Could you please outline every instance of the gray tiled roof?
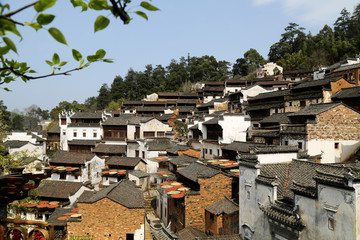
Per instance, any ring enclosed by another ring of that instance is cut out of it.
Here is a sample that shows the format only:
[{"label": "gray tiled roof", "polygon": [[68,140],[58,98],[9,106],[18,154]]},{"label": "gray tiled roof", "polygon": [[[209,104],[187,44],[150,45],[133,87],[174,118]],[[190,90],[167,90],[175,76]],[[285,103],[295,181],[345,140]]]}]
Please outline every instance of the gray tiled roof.
[{"label": "gray tiled roof", "polygon": [[304,116],[317,115],[329,110],[337,106],[342,105],[342,103],[325,103],[321,104],[313,104],[305,108],[293,113],[288,115],[289,117]]},{"label": "gray tiled roof", "polygon": [[180,156],[178,156],[168,161],[171,163],[177,166],[186,166],[191,164],[197,161],[198,159],[199,158],[189,156],[185,154],[184,154]]},{"label": "gray tiled roof", "polygon": [[136,157],[123,157],[113,156],[106,159],[106,163],[107,165],[118,166],[131,167],[135,167],[141,160],[140,158]]},{"label": "gray tiled roof", "polygon": [[39,193],[40,197],[52,198],[63,199],[67,199],[72,195],[76,193],[82,186],[82,182],[77,182],[59,181],[43,180],[37,189]]},{"label": "gray tiled roof", "polygon": [[88,201],[91,197],[97,193],[96,191],[89,191],[85,190],[80,196],[77,200],[78,203],[80,203]]},{"label": "gray tiled roof", "polygon": [[102,113],[96,112],[76,112],[75,114],[71,116],[71,119],[102,119]]},{"label": "gray tiled roof", "polygon": [[170,148],[174,147],[175,144],[170,141],[170,139],[166,138],[159,138],[155,139],[148,139],[146,145],[147,146],[149,151],[165,151]]},{"label": "gray tiled roof", "polygon": [[190,149],[191,147],[184,145],[180,145],[178,144],[174,146],[173,147],[168,149],[167,152],[173,154],[177,155],[178,153],[178,151],[184,151]]},{"label": "gray tiled roof", "polygon": [[65,165],[70,164],[70,165],[74,164],[78,165],[81,164],[85,164],[85,162],[91,160],[95,155],[96,154],[88,153],[82,153],[72,152],[58,151],[51,157],[50,162],[50,164],[63,164]]},{"label": "gray tiled roof", "polygon": [[216,215],[219,215],[223,213],[227,214],[231,214],[239,211],[239,205],[232,201],[232,200],[225,196],[225,197],[206,207],[205,209],[210,212]]},{"label": "gray tiled roof", "polygon": [[104,198],[107,198],[124,206],[128,208],[144,208],[144,200],[143,193],[136,187],[134,183],[126,179],[124,179],[117,183],[113,184],[106,188],[101,190],[85,202],[88,203],[93,203],[98,201]]},{"label": "gray tiled roof", "polygon": [[19,148],[29,143],[29,141],[12,140],[11,140],[4,142],[3,145],[8,148],[10,147],[11,148]]},{"label": "gray tiled roof", "polygon": [[107,119],[102,125],[107,126],[115,126],[133,124],[140,124],[140,122],[145,122],[150,120],[154,118],[155,117],[142,117],[136,116],[129,114],[123,114],[125,115],[121,115],[118,117],[112,117]]},{"label": "gray tiled roof", "polygon": [[290,94],[290,90],[288,89],[284,90],[281,90],[269,92],[263,93],[261,93],[254,97],[248,99],[249,102],[257,100],[265,99],[267,98],[282,97]]},{"label": "gray tiled roof", "polygon": [[244,142],[236,141],[235,141],[230,144],[226,145],[222,147],[223,150],[236,151],[247,153],[250,152],[250,149],[255,147],[256,146],[261,146],[265,144],[257,143]]},{"label": "gray tiled roof", "polygon": [[[330,84],[330,78],[325,78],[327,79],[313,80],[307,81],[303,81],[298,84],[297,85],[292,87],[291,89],[295,89],[295,90],[299,89],[303,89],[307,88],[316,87],[324,86]],[[338,79],[340,79],[339,77]]]},{"label": "gray tiled roof", "polygon": [[69,213],[75,213],[71,210],[73,209],[65,208],[56,208],[54,212],[52,213],[47,221],[47,222],[56,226],[66,226],[67,222],[67,219],[63,220],[59,220],[58,218],[64,216],[64,214]]},{"label": "gray tiled roof", "polygon": [[182,167],[179,171],[178,169],[179,174],[195,182],[199,181],[198,180],[198,178],[210,178],[221,172],[220,171],[209,167],[200,163],[197,163],[197,162],[183,168]]},{"label": "gray tiled roof", "polygon": [[260,123],[290,123],[290,121],[288,117],[289,114],[291,114],[291,112],[288,112],[284,113],[276,113],[264,118],[264,119],[261,120]]},{"label": "gray tiled roof", "polygon": [[333,100],[335,98],[341,99],[346,98],[360,98],[360,86],[355,86],[357,87],[348,88],[344,88],[339,91],[332,96]]},{"label": "gray tiled roof", "polygon": [[140,178],[144,178],[149,176],[149,174],[143,171],[139,170],[135,170],[131,171],[128,173],[136,177]]},{"label": "gray tiled roof", "polygon": [[178,232],[179,240],[195,240],[199,238],[197,237],[206,237],[206,234],[203,232],[199,230],[195,229],[191,227],[186,227]]},{"label": "gray tiled roof", "polygon": [[92,127],[90,128],[100,127],[100,122],[98,123],[71,123],[67,126],[70,127]]},{"label": "gray tiled roof", "polygon": [[49,133],[60,133],[60,126],[59,125],[55,125],[53,126],[48,130],[46,131]]},{"label": "gray tiled roof", "polygon": [[96,144],[97,143],[101,141],[99,140],[71,140],[73,141],[68,141],[68,145],[80,145],[91,146],[95,146]]},{"label": "gray tiled roof", "polygon": [[316,183],[313,178],[317,175],[317,171],[327,172],[331,174],[340,175],[345,173],[345,169],[344,167],[326,164],[323,164],[306,161],[298,160],[294,160],[291,163],[267,164],[262,165],[260,172],[261,176],[273,177],[277,177],[279,183],[278,190],[279,198],[284,197],[293,198],[293,193],[291,189],[295,183],[297,183],[310,188],[316,188]]},{"label": "gray tiled roof", "polygon": [[333,72],[337,72],[344,71],[357,68],[360,68],[360,63],[356,64],[354,64],[345,66],[341,66],[333,71]]},{"label": "gray tiled roof", "polygon": [[126,151],[127,146],[125,145],[117,145],[103,144],[99,144],[91,151],[94,153],[103,153],[118,154],[125,153]]}]

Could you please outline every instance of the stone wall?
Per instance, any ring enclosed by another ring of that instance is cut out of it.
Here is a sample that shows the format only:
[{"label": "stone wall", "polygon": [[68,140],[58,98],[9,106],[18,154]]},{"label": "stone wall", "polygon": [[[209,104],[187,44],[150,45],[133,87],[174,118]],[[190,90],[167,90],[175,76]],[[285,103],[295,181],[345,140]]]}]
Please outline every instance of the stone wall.
[{"label": "stone wall", "polygon": [[360,140],[360,114],[357,112],[343,105],[340,105],[318,115],[315,124],[307,124],[307,140],[319,139],[324,140],[330,139],[335,140]]},{"label": "stone wall", "polygon": [[186,227],[192,227],[205,232],[205,208],[209,205],[221,199],[225,196],[231,199],[232,191],[231,187],[232,185],[232,178],[219,173],[215,176],[211,178],[199,178],[198,182],[200,186],[200,195],[185,195],[185,223]]},{"label": "stone wall", "polygon": [[103,199],[91,204],[85,203],[78,203],[79,213],[82,214],[81,218],[82,218],[81,222],[68,222],[68,231],[69,235],[84,235],[89,234],[93,236],[93,239],[101,240],[102,239],[112,239],[116,240],[120,237],[126,240],[126,233],[135,233],[136,230],[141,228],[144,223],[145,209],[129,209],[107,198]]}]

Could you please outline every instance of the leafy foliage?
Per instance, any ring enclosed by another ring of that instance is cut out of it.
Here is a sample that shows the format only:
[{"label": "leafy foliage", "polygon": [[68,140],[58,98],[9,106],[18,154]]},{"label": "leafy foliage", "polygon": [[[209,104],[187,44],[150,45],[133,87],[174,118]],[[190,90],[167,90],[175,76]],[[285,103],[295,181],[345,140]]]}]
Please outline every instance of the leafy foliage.
[{"label": "leafy foliage", "polygon": [[[68,75],[72,72],[84,69],[94,62],[101,62],[112,63],[111,59],[105,58],[106,53],[103,49],[99,49],[95,54],[83,57],[81,53],[75,49],[72,49],[74,59],[80,63],[78,67],[63,70],[68,61],[60,61],[60,56],[55,52],[52,59],[45,62],[51,67],[51,73],[43,75],[34,76],[35,72],[28,63],[6,58],[6,55],[11,51],[18,53],[16,45],[13,40],[14,36],[21,40],[23,37],[18,26],[23,26],[32,28],[37,31],[42,30],[47,31],[54,40],[64,45],[68,45],[66,38],[61,31],[55,26],[51,26],[56,16],[51,14],[45,13],[45,11],[55,6],[56,0],[39,0],[10,12],[10,4],[0,4],[0,36],[2,41],[0,41],[0,85],[7,84],[20,78],[24,82],[34,79],[44,78],[57,75]],[[128,24],[131,20],[129,14],[133,12],[128,12],[128,6],[133,1],[129,0],[99,0],[91,0],[87,2],[80,0],[71,0],[73,7],[80,7],[82,11],[87,11],[90,9],[96,11],[106,11],[111,15],[122,20],[124,24]],[[109,25],[110,21],[107,17],[99,14],[94,23],[94,31],[96,32],[104,29]],[[18,13],[32,8],[34,11],[34,16],[30,22],[21,22],[15,18]],[[143,0],[137,7],[149,11],[156,11],[160,9]],[[134,12],[134,13],[148,20],[147,14],[141,11]],[[8,87],[2,87],[2,89],[9,91]]]}]

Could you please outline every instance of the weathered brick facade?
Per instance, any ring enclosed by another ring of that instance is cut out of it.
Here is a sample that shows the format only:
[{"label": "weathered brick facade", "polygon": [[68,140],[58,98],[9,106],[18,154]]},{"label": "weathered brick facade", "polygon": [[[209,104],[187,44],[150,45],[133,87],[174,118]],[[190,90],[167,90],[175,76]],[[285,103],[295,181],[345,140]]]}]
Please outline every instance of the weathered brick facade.
[{"label": "weathered brick facade", "polygon": [[317,114],[316,123],[307,123],[307,140],[319,139],[324,140],[330,139],[333,140],[360,140],[360,113],[349,108],[343,105],[340,105],[318,115]]},{"label": "weathered brick facade", "polygon": [[225,214],[215,215],[207,211],[206,210],[205,217],[205,232],[210,235],[227,235],[238,234],[239,232],[239,216],[238,212],[234,214]]},{"label": "weathered brick facade", "polygon": [[219,173],[211,178],[199,178],[198,182],[200,186],[200,195],[189,195],[185,196],[185,223],[186,227],[192,227],[201,231],[205,231],[205,207],[221,199],[225,196],[231,199],[232,195],[232,177],[227,176],[223,174]]},{"label": "weathered brick facade", "polygon": [[104,239],[112,239],[117,240],[121,237],[126,240],[126,233],[135,233],[136,230],[141,228],[141,225],[144,224],[145,209],[131,209],[123,206],[107,198],[105,198],[93,203],[78,203],[79,213],[82,214],[81,222],[68,222],[68,231],[69,235],[84,235],[89,234],[93,236],[93,239],[99,240]]}]

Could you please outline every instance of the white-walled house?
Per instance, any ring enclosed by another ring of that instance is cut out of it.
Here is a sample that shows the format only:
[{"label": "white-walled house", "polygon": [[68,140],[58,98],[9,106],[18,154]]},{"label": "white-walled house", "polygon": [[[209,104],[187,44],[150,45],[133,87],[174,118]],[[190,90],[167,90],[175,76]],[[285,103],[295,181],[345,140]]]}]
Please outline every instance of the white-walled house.
[{"label": "white-walled house", "polygon": [[46,145],[42,144],[35,144],[28,141],[11,140],[7,140],[3,145],[7,148],[8,153],[14,157],[15,158],[20,158],[24,157],[27,158],[36,158],[40,160],[44,161],[47,159],[46,154]]},{"label": "white-walled house", "polygon": [[101,175],[102,169],[105,168],[105,159],[100,158],[94,154],[84,153],[57,151],[54,155],[49,162],[53,170],[50,180],[66,181],[88,183],[96,187],[102,181]]},{"label": "white-walled house", "polygon": [[282,145],[294,145],[301,149],[305,150],[310,156],[321,155],[321,163],[330,163],[343,162],[356,152],[360,144],[360,113],[356,110],[342,103],[324,103],[322,104],[315,104],[296,112],[288,115],[291,121],[291,124],[285,124],[281,126],[282,141]]},{"label": "white-walled house", "polygon": [[279,65],[273,62],[269,62],[264,65],[263,68],[259,69],[258,69],[257,73],[257,77],[260,78],[262,78],[268,76],[278,75],[283,73],[283,68]]},{"label": "white-walled house", "polygon": [[303,239],[358,239],[360,231],[357,223],[358,215],[358,204],[359,198],[357,194],[359,189],[358,166],[348,164],[349,168],[339,165],[329,165],[297,160],[285,163],[261,164],[255,159],[249,159],[241,158],[239,164],[239,222],[240,234],[243,239],[280,239],[284,240]]},{"label": "white-walled house", "polygon": [[101,123],[111,115],[106,113],[102,113],[94,112],[96,113],[82,112],[65,112],[59,115],[60,135],[60,149],[65,151],[82,152],[91,152],[91,148],[95,147],[95,143],[100,141],[102,138],[102,132]]}]

